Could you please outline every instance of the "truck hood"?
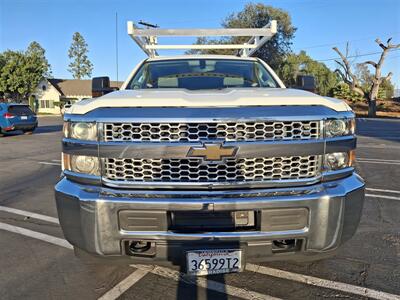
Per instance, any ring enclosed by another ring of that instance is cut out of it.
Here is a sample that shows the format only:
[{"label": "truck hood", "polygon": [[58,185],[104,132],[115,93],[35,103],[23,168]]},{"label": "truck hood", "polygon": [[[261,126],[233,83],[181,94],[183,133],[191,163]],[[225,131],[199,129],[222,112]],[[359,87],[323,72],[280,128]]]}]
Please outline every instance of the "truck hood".
[{"label": "truck hood", "polygon": [[348,111],[352,109],[343,101],[336,99],[317,95],[303,90],[280,88],[252,88],[230,89],[218,90],[202,90],[162,89],[134,90],[123,90],[113,92],[98,98],[88,99],[78,102],[71,107],[67,112],[71,114],[84,114],[98,108],[115,107],[229,107],[252,106],[270,106],[293,105],[320,105],[328,107],[336,111]]}]

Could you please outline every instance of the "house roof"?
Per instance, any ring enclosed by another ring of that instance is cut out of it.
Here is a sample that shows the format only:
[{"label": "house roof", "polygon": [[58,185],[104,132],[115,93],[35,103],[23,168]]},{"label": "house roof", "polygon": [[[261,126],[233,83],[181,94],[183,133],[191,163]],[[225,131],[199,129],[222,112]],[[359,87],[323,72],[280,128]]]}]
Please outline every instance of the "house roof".
[{"label": "house roof", "polygon": [[[62,96],[69,97],[74,97],[78,96],[87,97],[92,97],[92,80],[65,79],[47,79],[58,91]],[[124,82],[116,81],[110,81],[110,87],[116,87],[120,88]]]}]

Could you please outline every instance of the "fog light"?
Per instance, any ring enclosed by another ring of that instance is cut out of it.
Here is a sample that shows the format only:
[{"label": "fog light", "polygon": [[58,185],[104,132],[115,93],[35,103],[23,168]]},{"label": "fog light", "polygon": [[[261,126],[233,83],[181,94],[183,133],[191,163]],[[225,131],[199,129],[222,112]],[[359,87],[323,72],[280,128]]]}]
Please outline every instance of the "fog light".
[{"label": "fog light", "polygon": [[345,152],[338,152],[334,153],[330,153],[325,155],[325,165],[326,169],[331,170],[336,170],[348,167],[350,166],[350,158],[349,153]]}]

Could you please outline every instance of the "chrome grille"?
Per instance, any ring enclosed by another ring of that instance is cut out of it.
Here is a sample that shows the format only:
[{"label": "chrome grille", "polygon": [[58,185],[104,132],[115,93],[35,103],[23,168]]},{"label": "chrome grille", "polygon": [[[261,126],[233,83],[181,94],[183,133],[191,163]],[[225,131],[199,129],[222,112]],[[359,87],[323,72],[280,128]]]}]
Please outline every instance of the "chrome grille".
[{"label": "chrome grille", "polygon": [[249,141],[272,140],[294,140],[315,139],[320,137],[320,130],[319,121],[271,121],[267,122],[239,122],[225,123],[221,122],[209,123],[104,123],[104,140],[113,142],[134,141],[167,142],[185,142],[200,141],[214,139],[219,139],[227,141]]},{"label": "chrome grille", "polygon": [[139,159],[117,158],[106,158],[104,161],[104,175],[107,179],[117,181],[146,182],[241,182],[258,181],[281,180],[291,180],[312,178],[319,175],[320,165],[320,157],[316,155],[311,156],[302,156],[259,158],[227,159],[225,161],[211,164],[204,164],[201,159]]}]

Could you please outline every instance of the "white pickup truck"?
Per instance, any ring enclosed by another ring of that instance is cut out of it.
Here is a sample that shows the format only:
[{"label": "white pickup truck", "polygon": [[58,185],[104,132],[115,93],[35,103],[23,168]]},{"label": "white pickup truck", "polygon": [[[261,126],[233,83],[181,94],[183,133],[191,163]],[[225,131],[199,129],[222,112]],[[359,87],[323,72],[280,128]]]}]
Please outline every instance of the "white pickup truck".
[{"label": "white pickup truck", "polygon": [[[173,34],[171,30],[152,29],[137,31],[131,29],[130,34],[150,56],[136,67],[119,91],[110,92],[107,77],[93,80],[95,98],[80,101],[72,106],[64,116],[64,137],[62,141],[63,176],[56,186],[56,200],[60,222],[66,238],[80,256],[122,260],[127,263],[169,264],[184,267],[189,274],[200,275],[242,271],[246,262],[281,260],[316,260],[332,255],[339,246],[353,235],[359,223],[364,200],[364,182],[354,171],[356,140],[354,114],[345,102],[298,89],[287,89],[271,68],[262,60],[247,56],[248,51],[242,51],[243,56],[192,55],[169,57],[155,56],[155,49],[164,49],[154,42],[154,35]],[[256,49],[264,38],[253,38],[249,43],[241,46]],[[143,34],[149,34],[145,40],[153,43],[143,44]],[[272,29],[266,27],[265,38]]]}]

